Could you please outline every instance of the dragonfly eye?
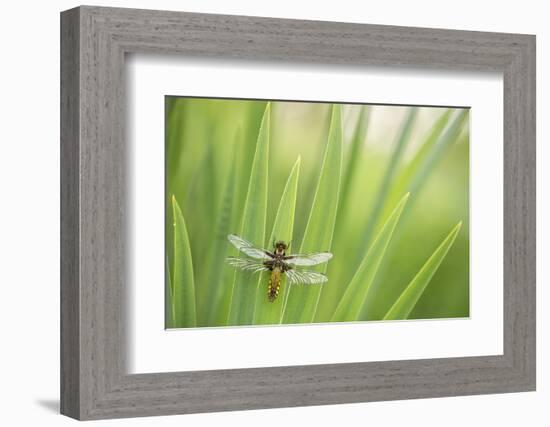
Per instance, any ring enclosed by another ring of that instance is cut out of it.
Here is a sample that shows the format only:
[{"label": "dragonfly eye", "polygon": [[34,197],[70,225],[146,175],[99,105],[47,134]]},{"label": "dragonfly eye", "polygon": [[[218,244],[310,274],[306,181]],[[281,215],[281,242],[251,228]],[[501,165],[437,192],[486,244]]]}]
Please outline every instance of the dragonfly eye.
[{"label": "dragonfly eye", "polygon": [[279,241],[275,243],[275,247],[277,252],[280,253],[284,253],[287,248],[287,246],[283,241]]}]

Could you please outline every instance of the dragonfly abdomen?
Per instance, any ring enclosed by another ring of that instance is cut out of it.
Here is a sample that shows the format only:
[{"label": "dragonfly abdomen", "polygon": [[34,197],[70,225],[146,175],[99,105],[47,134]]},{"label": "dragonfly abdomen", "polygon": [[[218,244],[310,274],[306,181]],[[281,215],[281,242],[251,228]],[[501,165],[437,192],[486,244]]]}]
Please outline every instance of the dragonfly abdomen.
[{"label": "dragonfly abdomen", "polygon": [[275,267],[271,272],[269,281],[268,286],[268,296],[269,302],[273,302],[277,297],[280,289],[281,277],[281,270],[279,267]]}]

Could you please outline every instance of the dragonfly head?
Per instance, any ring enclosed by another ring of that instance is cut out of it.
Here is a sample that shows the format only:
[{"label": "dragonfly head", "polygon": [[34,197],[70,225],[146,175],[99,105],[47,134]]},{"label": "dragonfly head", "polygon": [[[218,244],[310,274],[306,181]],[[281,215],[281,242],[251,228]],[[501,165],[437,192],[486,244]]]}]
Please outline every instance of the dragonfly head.
[{"label": "dragonfly head", "polygon": [[287,244],[285,242],[281,241],[278,241],[274,243],[275,253],[279,255],[285,255],[285,252],[287,248]]}]

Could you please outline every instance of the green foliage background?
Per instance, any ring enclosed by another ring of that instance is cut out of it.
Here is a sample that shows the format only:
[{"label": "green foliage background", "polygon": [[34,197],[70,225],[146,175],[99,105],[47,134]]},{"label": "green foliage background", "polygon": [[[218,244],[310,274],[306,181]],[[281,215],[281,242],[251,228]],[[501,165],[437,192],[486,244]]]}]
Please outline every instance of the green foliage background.
[{"label": "green foliage background", "polygon": [[[166,327],[204,326],[463,317],[469,316],[469,138],[467,109],[336,104],[166,97]],[[237,254],[226,239],[229,233],[238,234],[259,246],[270,247],[273,238],[291,240],[291,252],[332,251],[335,257],[317,271],[326,271],[329,281],[323,285],[283,285],[282,293],[273,305],[267,301],[267,276],[237,272],[225,262],[226,256]]]}]

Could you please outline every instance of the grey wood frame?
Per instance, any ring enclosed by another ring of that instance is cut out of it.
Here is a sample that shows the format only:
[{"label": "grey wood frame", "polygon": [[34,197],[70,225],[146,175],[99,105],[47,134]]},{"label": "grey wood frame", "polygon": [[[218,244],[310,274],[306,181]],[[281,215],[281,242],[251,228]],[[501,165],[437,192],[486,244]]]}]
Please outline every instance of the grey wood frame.
[{"label": "grey wood frame", "polygon": [[[94,419],[329,404],[535,390],[535,36],[525,35],[262,18],[82,6],[61,13],[61,413],[79,419]],[[493,356],[224,370],[128,375],[125,369],[126,345],[125,303],[127,230],[125,226],[126,145],[124,136],[125,102],[124,63],[126,53],[172,53],[184,56],[271,60],[321,64],[410,66],[452,70],[485,70],[504,73],[504,354]]]}]

